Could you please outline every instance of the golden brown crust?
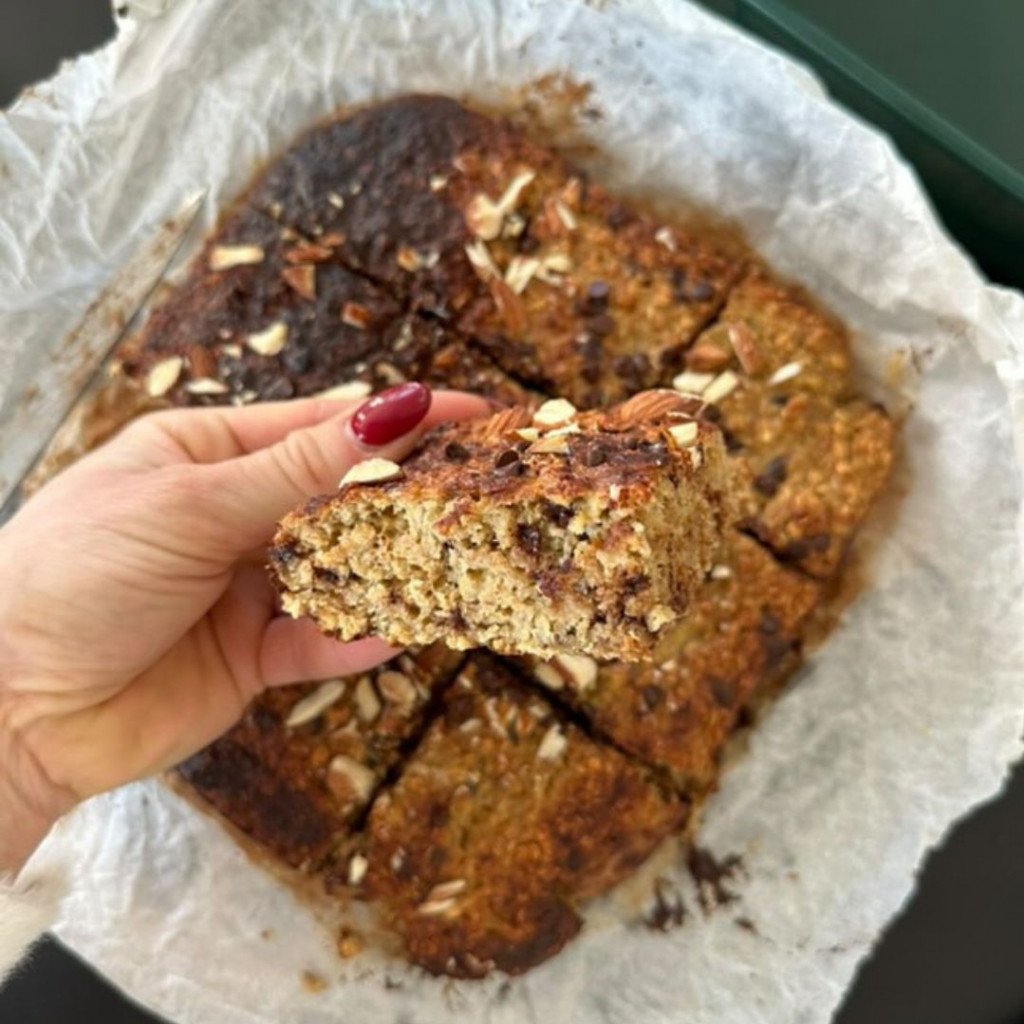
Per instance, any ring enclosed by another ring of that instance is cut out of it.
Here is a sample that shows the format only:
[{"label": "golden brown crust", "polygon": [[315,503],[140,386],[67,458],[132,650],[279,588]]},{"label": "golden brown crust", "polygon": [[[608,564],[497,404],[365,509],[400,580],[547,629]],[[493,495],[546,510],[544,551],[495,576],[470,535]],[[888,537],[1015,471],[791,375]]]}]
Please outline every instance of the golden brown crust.
[{"label": "golden brown crust", "polygon": [[556,952],[579,928],[578,908],[631,873],[687,816],[686,804],[669,798],[646,774],[615,751],[594,743],[518,682],[508,670],[492,659],[474,655],[446,696],[444,714],[434,722],[394,788],[376,801],[369,820],[367,889],[404,940],[409,957],[432,972],[475,978],[495,968],[517,975]]},{"label": "golden brown crust", "polygon": [[414,655],[407,654],[372,672],[342,680],[271,689],[259,696],[233,730],[180,766],[179,774],[214,808],[247,835],[292,866],[316,870],[348,836],[387,771],[420,729],[432,695],[450,679],[462,657],[438,646]]},{"label": "golden brown crust", "polygon": [[756,695],[793,667],[803,623],[821,598],[820,587],[777,564],[756,542],[735,532],[725,543],[712,572],[687,613],[660,642],[654,667],[613,663],[599,666],[573,659],[532,666],[534,676],[580,710],[601,734],[651,767],[667,772],[680,791],[697,798],[714,785],[721,753],[742,712]]}]

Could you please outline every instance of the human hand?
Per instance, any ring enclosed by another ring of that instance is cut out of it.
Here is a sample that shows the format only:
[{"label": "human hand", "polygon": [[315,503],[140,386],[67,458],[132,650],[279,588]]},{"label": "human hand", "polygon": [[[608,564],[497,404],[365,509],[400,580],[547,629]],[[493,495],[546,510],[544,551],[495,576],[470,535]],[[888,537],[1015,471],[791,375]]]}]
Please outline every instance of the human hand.
[{"label": "human hand", "polygon": [[316,399],[224,409],[170,411],[148,415],[48,484],[0,532],[0,871],[17,870],[55,821],[81,799],[172,766],[215,739],[237,721],[247,704],[265,687],[354,673],[383,661],[394,652],[373,638],[343,645],[320,634],[311,623],[278,616],[275,595],[263,567],[263,549],[281,515],[318,493],[333,490],[350,465],[371,454],[400,460],[424,430],[445,420],[469,418],[489,412],[486,400],[454,392],[432,393],[420,384],[405,384],[373,397],[353,413],[354,403]]}]

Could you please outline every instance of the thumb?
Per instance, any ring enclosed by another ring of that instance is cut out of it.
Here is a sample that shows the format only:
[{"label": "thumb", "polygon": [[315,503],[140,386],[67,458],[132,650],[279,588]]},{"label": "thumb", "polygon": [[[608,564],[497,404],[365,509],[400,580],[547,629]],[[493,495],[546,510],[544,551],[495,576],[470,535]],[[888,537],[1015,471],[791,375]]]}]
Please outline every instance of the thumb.
[{"label": "thumb", "polygon": [[488,408],[482,399],[455,393],[439,395],[436,403],[429,388],[419,383],[408,383],[389,389],[368,400],[352,414],[345,413],[303,429],[295,430],[276,443],[248,455],[196,468],[207,476],[204,491],[205,513],[212,519],[216,517],[220,542],[238,555],[266,541],[283,515],[317,494],[335,490],[344,474],[356,463],[372,456],[398,461],[407,456],[425,431],[443,419],[456,419],[479,415]]}]

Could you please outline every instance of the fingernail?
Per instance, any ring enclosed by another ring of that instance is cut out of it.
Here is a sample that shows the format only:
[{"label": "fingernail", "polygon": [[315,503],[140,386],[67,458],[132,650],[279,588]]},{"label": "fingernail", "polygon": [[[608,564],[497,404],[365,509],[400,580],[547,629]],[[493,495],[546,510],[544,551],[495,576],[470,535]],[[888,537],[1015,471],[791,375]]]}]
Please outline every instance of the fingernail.
[{"label": "fingernail", "polygon": [[499,412],[509,408],[508,404],[493,398],[489,398],[485,397],[484,400],[487,404],[491,412]]},{"label": "fingernail", "polygon": [[354,414],[351,420],[352,432],[362,444],[371,447],[378,447],[389,443],[405,435],[422,421],[430,408],[432,397],[430,389],[419,382],[410,382],[392,387],[368,399]]}]

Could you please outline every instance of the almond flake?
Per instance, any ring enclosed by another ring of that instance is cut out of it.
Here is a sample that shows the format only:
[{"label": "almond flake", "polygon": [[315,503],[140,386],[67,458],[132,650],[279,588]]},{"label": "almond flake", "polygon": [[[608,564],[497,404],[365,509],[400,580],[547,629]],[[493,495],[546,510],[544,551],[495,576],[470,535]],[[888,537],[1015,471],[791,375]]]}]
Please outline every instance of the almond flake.
[{"label": "almond flake", "polygon": [[571,271],[573,266],[572,260],[568,254],[559,252],[548,254],[541,262],[541,270],[547,274],[565,274]]},{"label": "almond flake", "polygon": [[221,395],[229,392],[229,388],[223,383],[217,380],[210,378],[201,378],[186,383],[185,389],[188,393],[198,395]]},{"label": "almond flake", "polygon": [[540,439],[533,443],[527,451],[527,454],[533,455],[538,454],[568,454],[570,450],[567,439],[563,436],[557,436],[553,437],[543,436]]},{"label": "almond flake", "polygon": [[668,428],[668,432],[677,445],[681,448],[689,447],[695,443],[697,439],[699,431],[698,424],[695,422],[676,424]]},{"label": "almond flake", "polygon": [[360,462],[352,466],[340,481],[339,488],[351,484],[361,484],[380,483],[401,478],[403,474],[402,467],[388,459],[373,457]]},{"label": "almond flake", "polygon": [[236,343],[230,343],[220,346],[220,353],[224,356],[233,359],[240,359],[243,354],[243,350],[242,346]]},{"label": "almond flake", "polygon": [[238,394],[231,397],[231,404],[238,407],[250,404],[258,398],[258,392],[248,389]]},{"label": "almond flake", "polygon": [[246,340],[246,345],[253,351],[261,355],[271,357],[279,354],[284,348],[288,338],[288,327],[283,323],[279,322],[271,325],[262,331],[249,335]]},{"label": "almond flake", "polygon": [[376,720],[381,711],[382,705],[372,682],[369,677],[363,676],[355,686],[354,697],[358,717],[365,723],[370,723]]},{"label": "almond flake", "polygon": [[180,377],[184,362],[183,358],[179,356],[173,356],[154,364],[147,373],[145,385],[147,394],[153,397],[162,397],[173,387]]},{"label": "almond flake", "polygon": [[467,888],[467,882],[463,879],[454,879],[447,882],[439,883],[433,887],[428,895],[428,901],[436,901],[445,900],[463,893]]},{"label": "almond flake", "polygon": [[500,271],[484,241],[477,240],[464,246],[467,257],[481,279],[485,281],[500,277]]},{"label": "almond flake", "polygon": [[499,199],[496,206],[502,215],[508,214],[514,210],[524,189],[535,179],[536,175],[531,169],[519,174],[512,180]]},{"label": "almond flake", "polygon": [[382,671],[378,677],[377,684],[382,694],[387,700],[400,705],[412,705],[417,701],[418,693],[414,684],[405,674],[392,670]]},{"label": "almond flake", "polygon": [[409,272],[415,272],[423,268],[425,264],[421,254],[416,250],[410,247],[404,245],[399,247],[396,257],[396,262],[400,268]]},{"label": "almond flake", "polygon": [[719,580],[730,579],[733,575],[732,569],[726,565],[714,565],[710,571],[710,576],[712,579]]},{"label": "almond flake", "polygon": [[372,794],[376,780],[376,776],[368,767],[345,755],[337,755],[331,761],[328,767],[330,773],[344,780],[358,804],[365,804]]},{"label": "almond flake", "polygon": [[365,330],[369,327],[371,319],[370,311],[364,306],[356,302],[350,301],[344,303],[341,314],[342,323],[360,330]]},{"label": "almond flake", "polygon": [[684,371],[674,377],[673,382],[673,387],[684,394],[701,395],[716,377],[711,373],[701,373],[690,371]]},{"label": "almond flake", "polygon": [[302,242],[284,251],[284,257],[285,261],[292,264],[320,263],[329,260],[333,254],[332,249],[324,245],[306,242]]},{"label": "almond flake", "polygon": [[340,210],[344,208],[345,202],[343,197],[336,192],[332,191],[327,193],[326,199],[329,204],[336,209]]},{"label": "almond flake", "polygon": [[365,381],[353,380],[336,385],[319,393],[316,397],[334,400],[360,399],[368,396],[372,390],[371,385]]},{"label": "almond flake", "polygon": [[567,674],[577,692],[583,692],[593,686],[597,680],[598,670],[597,662],[585,655],[559,654],[554,660],[555,664]]},{"label": "almond flake", "polygon": [[738,322],[727,327],[727,337],[742,368],[749,375],[755,374],[761,369],[762,358],[756,337],[746,324]]},{"label": "almond flake", "polygon": [[621,486],[617,484],[610,485],[609,496],[612,501],[617,501],[621,495]]},{"label": "almond flake", "polygon": [[359,853],[353,855],[349,862],[348,873],[348,884],[352,886],[356,886],[360,885],[367,873],[369,865],[367,858]]},{"label": "almond flake", "polygon": [[799,375],[802,371],[802,364],[798,362],[790,362],[780,367],[770,375],[767,381],[769,386],[775,386],[787,382]]},{"label": "almond flake", "polygon": [[581,433],[581,429],[576,422],[548,431],[544,436],[549,438],[552,437],[559,437]]},{"label": "almond flake", "polygon": [[265,253],[262,247],[254,244],[241,244],[216,246],[211,249],[209,256],[209,267],[211,271],[221,271],[238,266],[259,264],[265,259]]},{"label": "almond flake", "polygon": [[522,440],[531,442],[538,439],[539,435],[539,429],[532,427],[524,427],[513,432]]},{"label": "almond flake", "polygon": [[556,199],[553,204],[556,213],[559,219],[568,231],[574,231],[578,226],[578,222],[576,217],[566,204],[562,200]]},{"label": "almond flake", "polygon": [[560,690],[564,688],[565,684],[565,680],[561,672],[550,663],[537,663],[533,668],[533,673],[536,679],[549,688],[555,690]]},{"label": "almond flake", "polygon": [[446,176],[438,174],[432,174],[429,179],[429,187],[432,192],[438,192],[444,189],[448,183],[448,179]]},{"label": "almond flake", "polygon": [[505,281],[515,294],[521,294],[525,289],[541,264],[539,259],[532,257],[526,257],[517,255],[511,259],[506,269],[504,277]]},{"label": "almond flake", "polygon": [[710,404],[714,404],[730,395],[738,386],[740,382],[738,377],[734,372],[727,370],[717,376],[705,389],[702,394],[703,399]]},{"label": "almond flake", "polygon": [[660,244],[670,251],[675,252],[677,248],[676,240],[673,233],[669,227],[661,227],[654,233],[654,239]]},{"label": "almond flake", "polygon": [[480,239],[487,241],[496,239],[500,234],[505,213],[485,194],[479,193],[470,202],[465,211],[465,218],[467,226],[472,233]]},{"label": "almond flake", "polygon": [[281,272],[281,276],[284,282],[303,298],[312,301],[316,296],[316,270],[314,264],[300,264],[284,268]]},{"label": "almond flake", "polygon": [[543,403],[532,416],[534,424],[542,427],[555,426],[565,423],[575,417],[577,410],[573,404],[565,399],[552,399]]},{"label": "almond flake", "polygon": [[407,378],[397,367],[390,363],[383,361],[375,365],[374,370],[377,376],[383,380],[389,386],[391,386],[405,382]]},{"label": "almond flake", "polygon": [[695,469],[699,468],[703,462],[703,453],[701,448],[697,447],[691,447],[688,451],[691,467]]},{"label": "almond flake", "polygon": [[287,728],[293,728],[311,721],[317,718],[327,710],[343,696],[345,689],[345,683],[340,680],[330,680],[323,683],[315,690],[300,700],[293,706],[284,723]]},{"label": "almond flake", "polygon": [[427,901],[419,905],[417,912],[425,916],[440,916],[446,914],[455,908],[457,902],[455,898],[449,898],[444,900],[431,901]]},{"label": "almond flake", "polygon": [[555,761],[560,759],[567,746],[568,741],[557,724],[550,727],[544,735],[537,749],[537,759],[544,761]]},{"label": "almond flake", "polygon": [[501,237],[506,238],[517,238],[524,232],[527,223],[523,217],[515,213],[510,213],[504,220]]},{"label": "almond flake", "polygon": [[502,278],[496,277],[489,280],[487,284],[498,313],[502,320],[506,329],[513,338],[521,335],[525,328],[526,314],[520,298],[512,291]]}]

